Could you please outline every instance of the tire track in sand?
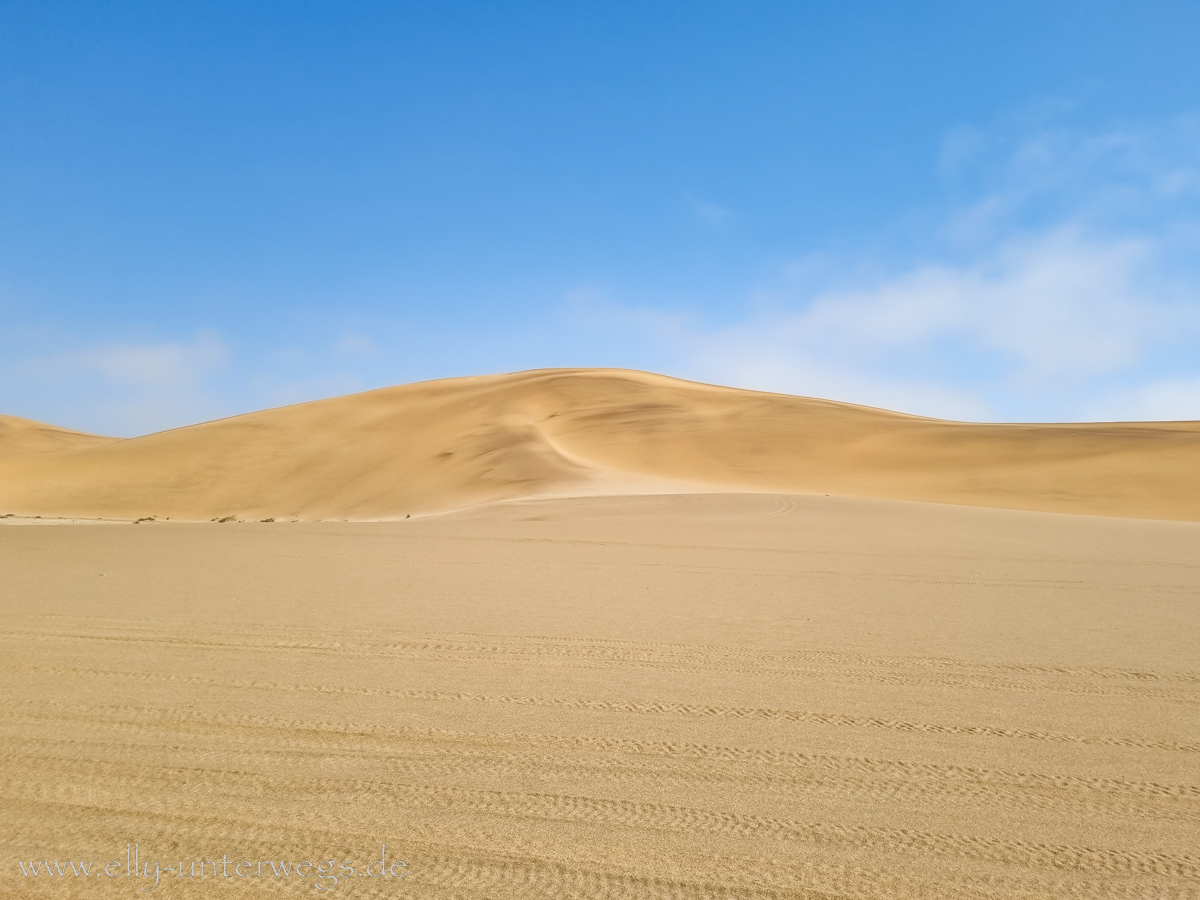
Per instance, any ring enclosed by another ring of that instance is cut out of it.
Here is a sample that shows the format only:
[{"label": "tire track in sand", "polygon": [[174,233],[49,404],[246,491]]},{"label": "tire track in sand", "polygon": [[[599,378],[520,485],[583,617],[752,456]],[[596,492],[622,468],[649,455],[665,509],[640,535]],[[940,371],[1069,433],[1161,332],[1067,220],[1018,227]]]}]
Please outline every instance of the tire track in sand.
[{"label": "tire track in sand", "polygon": [[1200,753],[1200,743],[1101,735],[1082,735],[1046,730],[1029,730],[986,725],[968,725],[912,721],[826,712],[758,707],[647,701],[476,694],[461,692],[359,688],[349,686],[219,679],[167,673],[36,666],[32,667],[2,667],[7,670],[48,675],[103,678],[198,685],[213,688],[220,688],[375,697],[414,701],[495,704],[626,714],[783,721],[796,724],[876,729],[908,733],[1032,740],[1061,743],[1173,752]]},{"label": "tire track in sand", "polygon": [[[216,801],[221,804],[235,787],[238,797],[268,796],[272,794],[338,797],[341,803],[357,794],[388,804],[427,806],[455,813],[468,812],[486,816],[620,827],[645,830],[708,834],[890,853],[916,853],[1044,870],[1062,870],[1115,876],[1160,876],[1200,882],[1200,856],[1101,847],[1057,845],[1007,838],[873,826],[801,821],[784,818],[713,810],[698,807],[571,794],[484,790],[344,778],[291,778],[277,774],[263,775],[230,769],[159,766],[150,773],[140,764],[74,761],[70,771],[93,774],[83,786],[63,779],[45,780],[32,784],[0,775],[0,796],[28,801],[94,802],[96,796],[149,797],[164,784],[194,783],[197,778],[217,779],[223,787]],[[161,812],[173,805],[164,795]]]},{"label": "tire track in sand", "polygon": [[1098,668],[1065,668],[1031,665],[984,664],[937,658],[877,658],[854,654],[819,651],[772,654],[719,647],[637,644],[626,646],[615,642],[579,641],[530,637],[486,641],[448,638],[416,638],[378,642],[347,640],[302,641],[198,640],[148,635],[88,635],[73,633],[0,631],[0,639],[91,641],[162,646],[167,649],[265,653],[308,653],[367,656],[395,659],[431,659],[457,662],[484,661],[600,667],[641,668],[677,672],[869,682],[894,686],[1013,691],[1027,693],[1051,692],[1103,697],[1108,696],[1200,705],[1200,673],[1164,673]]},{"label": "tire track in sand", "polygon": [[[1110,793],[1200,802],[1200,785],[1166,783],[1006,770],[890,759],[806,753],[802,751],[606,737],[510,733],[481,733],[368,723],[330,722],[205,712],[162,707],[103,707],[66,704],[58,701],[0,700],[0,720],[69,722],[72,731],[118,731],[137,734],[166,729],[173,735],[189,725],[196,734],[207,730],[226,735],[230,727],[243,729],[252,741],[260,731],[270,736],[263,740],[275,740],[277,734],[288,734],[288,754],[308,751],[322,756],[354,741],[353,755],[387,756],[415,745],[436,747],[439,753],[464,745],[494,753],[497,747],[511,748],[510,756],[522,758],[527,750],[536,748],[567,753],[605,753],[675,760],[748,764],[785,769],[817,769],[905,781],[958,782],[981,785]],[[357,739],[370,736],[378,749],[364,751]],[[60,710],[57,714],[46,713],[46,706]]]}]

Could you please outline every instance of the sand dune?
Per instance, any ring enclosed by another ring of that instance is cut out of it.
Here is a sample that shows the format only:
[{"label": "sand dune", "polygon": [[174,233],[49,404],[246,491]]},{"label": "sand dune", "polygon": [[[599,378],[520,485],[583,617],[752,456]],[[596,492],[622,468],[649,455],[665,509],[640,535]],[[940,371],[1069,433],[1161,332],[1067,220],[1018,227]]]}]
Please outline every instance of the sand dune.
[{"label": "sand dune", "polygon": [[77,450],[100,446],[118,441],[119,439],[78,432],[18,417],[0,415],[0,454],[7,456],[24,456],[66,450]]},{"label": "sand dune", "polygon": [[1200,423],[985,425],[939,421],[835,402],[703,385],[635,371],[575,369],[431,381],[276,409],[130,439],[104,439],[13,418],[0,419],[0,513],[131,518],[146,516],[199,521],[234,515],[242,519],[389,519],[520,497],[686,491],[778,491],[911,500],[1022,509],[1185,520],[1200,520]]},{"label": "sand dune", "polygon": [[[560,370],[423,383],[288,407],[123,441],[11,418],[0,419],[0,514],[174,519],[165,525],[0,525],[0,897],[116,897],[162,889],[174,897],[274,896],[321,887],[367,896],[492,900],[681,900],[983,900],[1200,896],[1200,604],[1200,522],[1200,509],[1200,423],[975,426],[797,397],[734,390],[628,371]],[[403,879],[358,880],[383,843],[408,865]],[[180,521],[242,518],[394,520],[228,526]],[[127,841],[156,869],[121,875]],[[336,885],[302,865],[348,862]],[[270,860],[297,866],[291,876],[272,876]],[[104,870],[75,877],[67,860]]]}]

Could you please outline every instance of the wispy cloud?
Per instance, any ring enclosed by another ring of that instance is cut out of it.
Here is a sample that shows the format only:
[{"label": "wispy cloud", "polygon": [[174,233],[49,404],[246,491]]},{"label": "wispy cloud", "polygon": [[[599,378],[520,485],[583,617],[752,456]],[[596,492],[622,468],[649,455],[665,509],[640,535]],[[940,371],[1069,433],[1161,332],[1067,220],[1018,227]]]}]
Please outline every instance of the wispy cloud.
[{"label": "wispy cloud", "polygon": [[60,377],[78,374],[99,377],[118,386],[154,389],[162,387],[192,384],[226,366],[230,357],[228,347],[215,331],[203,331],[189,341],[171,341],[151,343],[110,342],[27,361],[26,365],[47,377]]},{"label": "wispy cloud", "polygon": [[2,382],[14,392],[10,410],[32,405],[45,410],[60,424],[121,435],[133,435],[191,423],[223,414],[225,410],[212,383],[231,366],[232,355],[224,339],[214,331],[202,331],[188,340],[146,341],[110,341],[47,353],[33,352],[8,361]]},{"label": "wispy cloud", "polygon": [[684,201],[694,217],[700,222],[709,226],[714,226],[722,224],[733,217],[733,212],[717,204],[700,198],[687,191],[683,196]]},{"label": "wispy cloud", "polygon": [[1160,420],[1164,421],[1187,420],[1193,421],[1200,418],[1200,376],[1189,378],[1172,378],[1141,384],[1133,388],[1117,390],[1099,399],[1086,407],[1086,418],[1105,421],[1124,420]]},{"label": "wispy cloud", "polygon": [[336,353],[351,356],[369,356],[378,352],[378,347],[370,338],[356,331],[346,329],[332,347]]},{"label": "wispy cloud", "polygon": [[1188,118],[1160,126],[1084,135],[1044,127],[1019,140],[977,131],[956,133],[947,140],[941,165],[961,199],[945,208],[933,228],[910,243],[936,248],[919,259],[805,258],[747,292],[742,319],[717,327],[700,318],[609,306],[607,317],[632,321],[676,353],[690,376],[758,388],[817,395],[937,416],[983,419],[1117,417],[1200,417],[1200,265],[1200,128]]}]

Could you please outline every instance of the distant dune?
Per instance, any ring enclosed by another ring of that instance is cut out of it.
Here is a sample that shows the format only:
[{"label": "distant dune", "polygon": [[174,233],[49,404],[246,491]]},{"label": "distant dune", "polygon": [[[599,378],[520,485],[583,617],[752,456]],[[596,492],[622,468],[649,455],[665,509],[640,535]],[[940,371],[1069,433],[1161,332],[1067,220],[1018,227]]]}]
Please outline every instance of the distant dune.
[{"label": "distant dune", "polygon": [[522,497],[721,491],[805,493],[1142,518],[1200,520],[1200,422],[1101,424],[982,425],[935,420],[836,402],[705,385],[628,370],[563,369],[423,382],[259,412],[131,439],[103,438],[12,417],[0,417],[0,514],[119,518],[151,516],[176,520],[244,519],[391,519]]},{"label": "distant dune", "polygon": [[0,415],[0,452],[4,459],[61,450],[75,450],[98,446],[119,441],[120,439],[83,433],[17,417]]}]

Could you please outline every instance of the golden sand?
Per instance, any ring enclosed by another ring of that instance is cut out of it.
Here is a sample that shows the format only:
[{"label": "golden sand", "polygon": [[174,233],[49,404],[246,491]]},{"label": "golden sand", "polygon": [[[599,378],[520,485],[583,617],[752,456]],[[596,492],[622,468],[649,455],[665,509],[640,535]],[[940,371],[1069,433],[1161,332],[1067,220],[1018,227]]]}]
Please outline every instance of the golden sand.
[{"label": "golden sand", "polygon": [[205,521],[223,517],[376,520],[468,507],[482,502],[535,496],[720,490],[812,493],[1147,518],[1200,520],[1200,426],[1198,422],[1042,425],[981,425],[934,420],[833,402],[703,385],[636,371],[550,370],[419,383],[261,412],[126,440],[102,439],[11,418],[0,420],[0,513],[129,518],[151,517]]},{"label": "golden sand", "polygon": [[[311,895],[318,878],[256,876],[239,861],[370,861],[384,842],[407,875],[319,882],[344,896],[438,898],[1123,898],[1200,896],[1200,523],[1119,517],[1117,513],[1195,518],[1195,425],[970,427],[794,398],[728,391],[627,373],[534,373],[374,392],[125,441],[90,440],[15,419],[2,424],[23,443],[4,464],[36,481],[4,480],[6,511],[35,515],[286,513],[309,518],[427,511],[500,492],[616,491],[621,477],[708,481],[710,492],[515,500],[389,522],[61,524],[25,518],[0,533],[0,897],[136,897],[155,880],[122,876],[127,842],[161,866],[228,858],[228,875],[161,873],[154,894],[189,898]],[[115,877],[23,876],[17,861],[118,861]],[[831,495],[851,491],[918,492],[975,506]],[[1104,511],[1104,516],[986,508],[1018,504]],[[766,493],[774,477],[827,491]],[[941,470],[918,455],[941,434]],[[377,460],[378,470],[340,471],[338,460]],[[500,408],[529,420],[487,425]],[[480,405],[449,402],[451,387]],[[739,476],[763,493],[737,493]]]}]

